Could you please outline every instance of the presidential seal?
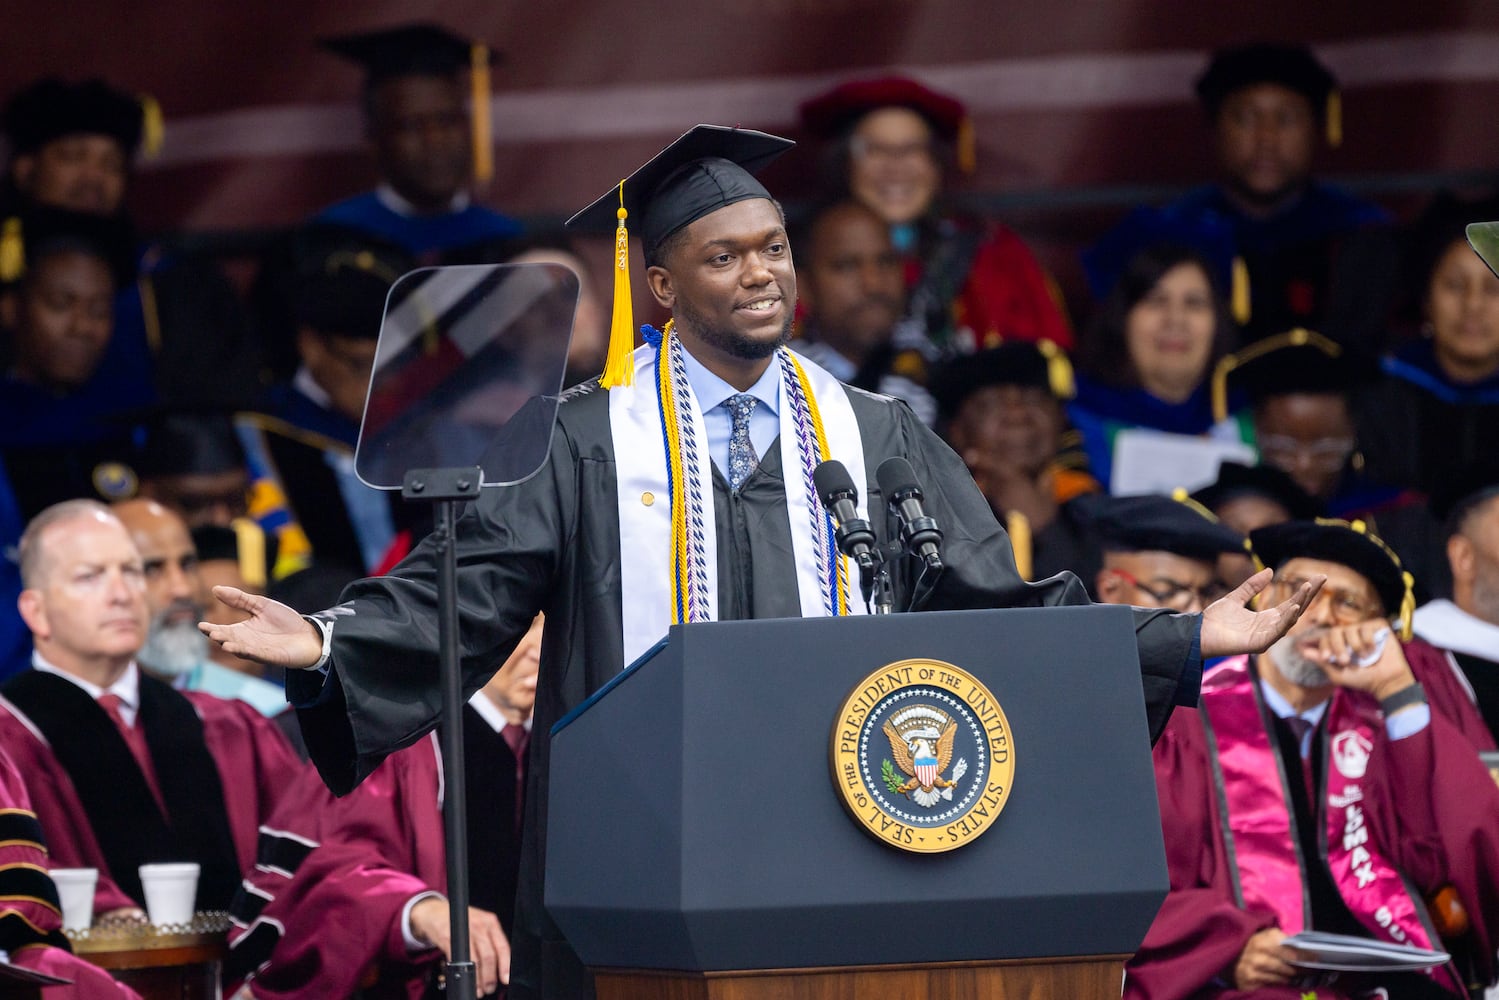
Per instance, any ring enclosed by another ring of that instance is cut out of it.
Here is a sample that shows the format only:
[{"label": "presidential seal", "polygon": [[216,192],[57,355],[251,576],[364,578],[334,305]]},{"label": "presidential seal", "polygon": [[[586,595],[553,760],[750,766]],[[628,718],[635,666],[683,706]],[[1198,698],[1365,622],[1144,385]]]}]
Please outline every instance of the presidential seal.
[{"label": "presidential seal", "polygon": [[971,674],[952,664],[937,660],[913,659],[893,663],[867,676],[841,706],[832,732],[831,761],[834,785],[845,808],[868,833],[887,844],[910,852],[939,853],[959,848],[991,827],[1008,800],[1015,770],[1013,738],[1004,712],[990,691]]}]

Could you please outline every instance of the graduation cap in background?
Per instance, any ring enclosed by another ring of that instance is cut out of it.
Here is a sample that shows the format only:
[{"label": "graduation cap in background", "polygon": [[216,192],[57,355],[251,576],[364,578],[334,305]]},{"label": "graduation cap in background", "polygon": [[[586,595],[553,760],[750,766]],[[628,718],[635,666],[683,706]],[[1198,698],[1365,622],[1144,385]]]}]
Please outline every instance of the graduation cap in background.
[{"label": "graduation cap in background", "polygon": [[1107,298],[1137,255],[1149,248],[1161,246],[1184,247],[1195,250],[1210,267],[1212,277],[1220,293],[1228,296],[1230,311],[1237,323],[1246,325],[1251,317],[1251,290],[1247,263],[1238,255],[1236,238],[1231,222],[1216,216],[1186,216],[1166,208],[1140,205],[1096,243],[1081,254],[1090,292],[1099,302]]},{"label": "graduation cap in background", "polygon": [[1324,511],[1322,504],[1301,489],[1289,475],[1279,468],[1269,465],[1248,465],[1232,462],[1224,462],[1220,465],[1217,481],[1193,493],[1192,498],[1207,509],[1216,511],[1221,505],[1242,497],[1260,497],[1275,503],[1285,509],[1292,520],[1309,520],[1322,515]]},{"label": "graduation cap in background", "polygon": [[1446,479],[1433,491],[1429,499],[1429,510],[1444,525],[1447,536],[1457,533],[1465,516],[1479,505],[1499,495],[1499,459],[1462,468]]},{"label": "graduation cap in background", "polygon": [[1295,394],[1347,394],[1374,379],[1378,375],[1373,363],[1349,356],[1340,345],[1323,335],[1303,328],[1298,328],[1255,342],[1242,350],[1226,356],[1218,362],[1211,379],[1211,391],[1214,419],[1220,421],[1229,417],[1230,395],[1247,398],[1251,404],[1258,404],[1270,398]]},{"label": "graduation cap in background", "polygon": [[388,80],[405,76],[435,76],[456,78],[466,67],[470,73],[472,140],[475,178],[480,182],[487,182],[493,175],[493,155],[490,110],[490,68],[498,57],[486,44],[466,39],[439,25],[424,22],[405,24],[363,32],[318,39],[319,47],[356,63],[366,71],[366,90]]},{"label": "graduation cap in background", "polygon": [[240,576],[246,586],[260,591],[266,587],[276,563],[276,537],[264,531],[256,521],[243,517],[234,519],[230,527],[214,524],[201,525],[191,529],[191,536],[200,562],[225,560],[236,562]]},{"label": "graduation cap in background", "polygon": [[669,236],[716,210],[747,199],[773,199],[753,175],[794,145],[793,141],[759,131],[703,124],[689,130],[601,197],[569,219],[565,225],[587,232],[615,231],[614,302],[608,357],[601,383],[605,388],[631,384],[634,370],[629,361],[635,335],[630,289],[627,219],[640,235],[648,256]]},{"label": "graduation cap in background", "polygon": [[30,203],[18,214],[7,217],[0,224],[0,283],[10,284],[19,280],[42,260],[56,253],[79,252],[101,259],[109,268],[117,290],[134,281],[136,270],[136,242],[133,228],[123,215],[105,216]]},{"label": "graduation cap in background", "polygon": [[837,137],[869,112],[888,107],[904,107],[921,115],[937,135],[954,144],[959,170],[969,174],[976,168],[976,143],[972,122],[964,105],[954,97],[935,90],[913,79],[899,76],[883,76],[844,82],[831,90],[804,102],[799,109],[803,125],[810,132],[823,138]]},{"label": "graduation cap in background", "polygon": [[0,117],[13,155],[34,153],[49,142],[70,135],[88,134],[109,136],[119,143],[128,157],[133,157],[143,142],[146,155],[153,156],[160,148],[163,130],[162,114],[158,102],[146,95],[133,95],[120,90],[97,78],[75,82],[47,76],[14,94]]},{"label": "graduation cap in background", "polygon": [[1335,563],[1349,567],[1367,579],[1378,593],[1387,615],[1401,620],[1400,636],[1404,641],[1410,638],[1415,602],[1413,576],[1405,571],[1398,556],[1360,520],[1349,521],[1319,518],[1311,521],[1292,521],[1256,529],[1249,534],[1254,555],[1266,566],[1277,569],[1294,558],[1305,558]]},{"label": "graduation cap in background", "polygon": [[1341,102],[1335,77],[1306,45],[1256,42],[1220,49],[1214,53],[1208,67],[1196,83],[1195,91],[1211,119],[1215,119],[1224,101],[1237,90],[1260,83],[1278,84],[1304,96],[1324,126],[1329,146],[1338,147],[1342,140]]},{"label": "graduation cap in background", "polygon": [[298,285],[296,293],[296,316],[298,324],[323,333],[374,340],[379,335],[388,293],[399,278],[414,268],[416,263],[403,248],[361,232],[340,227],[325,226],[309,232],[298,249]]},{"label": "graduation cap in background", "polygon": [[1214,562],[1221,553],[1245,554],[1248,544],[1245,538],[1221,523],[1212,513],[1193,501],[1181,490],[1171,496],[1153,494],[1125,497],[1096,494],[1078,498],[1075,503],[1083,523],[1102,550],[1130,552],[1162,551],[1188,558]]},{"label": "graduation cap in background", "polygon": [[991,386],[1013,386],[1041,388],[1060,401],[1071,399],[1075,393],[1072,367],[1065,353],[1052,342],[1011,341],[944,364],[933,374],[930,390],[938,403],[943,419],[948,419],[955,415],[969,396],[981,389]]},{"label": "graduation cap in background", "polygon": [[163,409],[146,414],[143,423],[143,432],[134,461],[134,467],[141,478],[192,475],[210,475],[245,469],[246,456],[228,412],[202,409],[168,410]]}]

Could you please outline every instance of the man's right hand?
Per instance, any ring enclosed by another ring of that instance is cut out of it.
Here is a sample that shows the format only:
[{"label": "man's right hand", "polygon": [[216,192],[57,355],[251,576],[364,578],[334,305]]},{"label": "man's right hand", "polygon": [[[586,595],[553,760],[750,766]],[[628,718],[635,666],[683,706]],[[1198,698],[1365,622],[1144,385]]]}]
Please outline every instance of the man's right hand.
[{"label": "man's right hand", "polygon": [[[496,991],[501,984],[508,984],[510,976],[510,946],[496,916],[492,912],[469,906],[469,931],[471,958],[475,965],[477,993],[481,997]],[[412,907],[409,918],[413,936],[419,940],[440,949],[446,958],[451,961],[451,929],[448,900],[435,895],[419,901]]]},{"label": "man's right hand", "polygon": [[1233,969],[1234,987],[1245,991],[1290,983],[1300,972],[1288,963],[1297,956],[1295,950],[1280,943],[1287,937],[1279,928],[1271,927],[1254,934],[1246,944]]},{"label": "man's right hand", "polygon": [[200,621],[199,630],[230,653],[268,665],[294,669],[308,669],[317,664],[322,655],[322,635],[318,628],[293,609],[270,599],[227,586],[217,586],[212,589],[216,597],[228,606],[248,613],[250,618],[235,624],[223,625]]}]

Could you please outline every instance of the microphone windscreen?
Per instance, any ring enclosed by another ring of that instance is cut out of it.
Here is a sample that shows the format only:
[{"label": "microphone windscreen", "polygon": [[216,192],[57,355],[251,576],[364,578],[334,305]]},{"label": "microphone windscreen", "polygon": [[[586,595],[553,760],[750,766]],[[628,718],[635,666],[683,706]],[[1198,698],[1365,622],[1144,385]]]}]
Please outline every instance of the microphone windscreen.
[{"label": "microphone windscreen", "polygon": [[826,504],[830,503],[829,498],[836,494],[846,492],[857,500],[858,492],[845,466],[837,460],[828,460],[819,464],[813,471],[814,484],[820,498]]},{"label": "microphone windscreen", "polygon": [[884,460],[877,469],[876,478],[881,491],[887,501],[899,493],[911,490],[920,490],[914,470],[905,458],[897,456]]}]

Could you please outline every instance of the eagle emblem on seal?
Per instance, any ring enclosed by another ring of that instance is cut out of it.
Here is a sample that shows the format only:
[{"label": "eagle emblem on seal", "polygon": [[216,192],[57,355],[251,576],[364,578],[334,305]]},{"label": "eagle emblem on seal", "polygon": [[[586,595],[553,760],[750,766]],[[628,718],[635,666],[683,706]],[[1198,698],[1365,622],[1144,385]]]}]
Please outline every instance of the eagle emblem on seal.
[{"label": "eagle emblem on seal", "polygon": [[[894,765],[889,761],[884,762],[882,777],[891,792],[904,795],[917,804],[929,809],[943,799],[951,801],[954,787],[967,771],[967,760],[960,758],[953,767],[950,780],[942,776],[952,762],[958,723],[940,709],[925,704],[898,712],[884,722],[883,731],[890,744]],[[895,772],[896,766],[906,776],[903,781]]]}]

